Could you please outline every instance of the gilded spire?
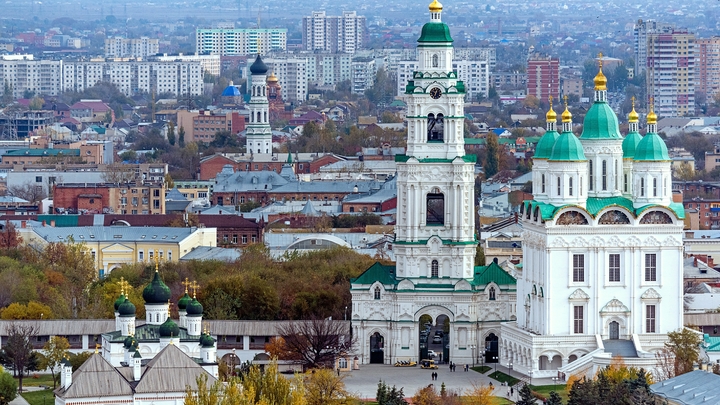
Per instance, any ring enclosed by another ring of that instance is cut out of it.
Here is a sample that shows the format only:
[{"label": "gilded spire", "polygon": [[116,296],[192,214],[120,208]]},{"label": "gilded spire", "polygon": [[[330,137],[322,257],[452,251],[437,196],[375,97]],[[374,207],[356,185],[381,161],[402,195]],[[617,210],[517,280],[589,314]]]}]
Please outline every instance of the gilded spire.
[{"label": "gilded spire", "polygon": [[634,95],[631,99],[632,107],[632,111],[629,113],[628,118],[629,123],[637,123],[639,120],[639,115],[635,110],[635,99]]},{"label": "gilded spire", "polygon": [[602,64],[603,56],[600,52],[598,56],[599,62],[599,70],[597,74],[594,79],[594,86],[595,84],[594,90],[599,91],[607,91],[607,79],[602,71]]},{"label": "gilded spire", "polygon": [[193,298],[196,299],[196,294],[199,287],[198,283],[195,281],[193,281],[190,287],[193,289]]},{"label": "gilded spire", "polygon": [[172,304],[170,300],[168,300],[168,318],[172,317],[171,316],[171,308]]},{"label": "gilded spire", "polygon": [[188,287],[192,284],[187,277],[186,277],[184,281],[181,284],[185,286],[185,294],[188,294]]},{"label": "gilded spire", "polygon": [[564,97],[564,101],[565,109],[561,116],[563,124],[564,123],[568,123],[572,122],[572,115],[568,108],[568,99],[567,95],[565,96]]},{"label": "gilded spire", "polygon": [[647,115],[647,123],[648,125],[652,125],[657,124],[657,116],[654,111],[654,99],[652,96],[650,99],[649,109],[650,111]]},{"label": "gilded spire", "polygon": [[555,111],[553,109],[553,98],[551,94],[548,98],[549,100],[550,107],[547,113],[546,114],[546,121],[549,122],[556,122],[557,120],[557,115]]},{"label": "gilded spire", "polygon": [[154,251],[155,267],[155,271],[158,272],[159,270],[159,252],[157,249]]},{"label": "gilded spire", "polygon": [[433,1],[429,6],[429,11],[432,12],[441,12],[443,8],[442,4],[437,0],[433,0]]}]

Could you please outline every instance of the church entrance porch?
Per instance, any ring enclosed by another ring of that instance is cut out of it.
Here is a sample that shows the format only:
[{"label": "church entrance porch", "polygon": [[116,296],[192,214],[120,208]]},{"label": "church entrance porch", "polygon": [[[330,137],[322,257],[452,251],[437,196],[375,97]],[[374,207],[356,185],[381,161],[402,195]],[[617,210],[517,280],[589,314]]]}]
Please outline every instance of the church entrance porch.
[{"label": "church entrance porch", "polygon": [[370,343],[370,364],[384,364],[384,338],[379,332],[375,332],[374,334],[370,336],[369,345]]}]

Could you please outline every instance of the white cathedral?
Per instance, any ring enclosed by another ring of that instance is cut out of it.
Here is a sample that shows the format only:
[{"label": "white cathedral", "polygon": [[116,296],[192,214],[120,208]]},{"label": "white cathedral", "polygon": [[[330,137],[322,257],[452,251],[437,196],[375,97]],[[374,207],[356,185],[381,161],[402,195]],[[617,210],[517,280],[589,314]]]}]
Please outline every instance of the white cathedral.
[{"label": "white cathedral", "polygon": [[533,162],[533,199],[521,205],[524,262],[522,268],[507,272],[495,263],[475,267],[474,191],[474,157],[464,155],[463,112],[464,86],[452,69],[453,47],[448,26],[441,21],[442,6],[435,0],[430,6],[431,21],[424,25],[418,43],[419,68],[406,86],[408,130],[407,155],[397,157],[398,210],[395,246],[396,266],[374,265],[351,283],[353,329],[357,334],[360,361],[365,364],[424,359],[430,345],[421,332],[420,317],[435,325],[449,324],[449,333],[443,336],[442,359],[460,363],[498,362],[534,378],[590,373],[610,362],[613,355],[624,356],[626,364],[652,369],[656,363],[654,352],[662,348],[669,332],[682,328],[682,235],[684,212],[682,204],[673,202],[669,156],[663,140],[656,133],[657,116],[650,109],[645,137],[638,133],[638,113],[631,111],[629,134],[620,135],[617,117],[607,103],[607,82],[601,68],[595,80],[595,99],[583,122],[583,133],[578,137],[572,131],[572,116],[566,106],[562,116],[561,134],[556,129],[557,114],[551,108],[547,115],[547,132],[538,143]]}]

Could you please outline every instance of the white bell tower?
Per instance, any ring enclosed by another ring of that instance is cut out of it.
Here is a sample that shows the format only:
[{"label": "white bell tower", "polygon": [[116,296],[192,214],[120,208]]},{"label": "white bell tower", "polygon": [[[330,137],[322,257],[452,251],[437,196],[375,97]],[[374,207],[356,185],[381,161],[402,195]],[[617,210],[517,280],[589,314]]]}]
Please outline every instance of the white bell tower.
[{"label": "white bell tower", "polygon": [[453,43],[448,26],[441,21],[442,5],[436,0],[429,6],[431,18],[423,27],[418,43],[419,70],[413,73],[413,79],[408,82],[405,93],[408,125],[407,155],[396,156],[398,171],[398,214],[394,247],[397,261],[397,277],[443,279],[473,278],[476,242],[474,232],[474,172],[475,156],[465,156],[463,133],[465,86],[452,68]]},{"label": "white bell tower", "polygon": [[258,53],[255,61],[250,67],[250,77],[248,81],[248,88],[251,94],[250,100],[248,104],[249,113],[249,122],[246,132],[246,149],[247,153],[251,153],[268,154],[272,153],[272,132],[269,121],[269,103],[267,97],[267,91],[266,76],[268,69]]}]

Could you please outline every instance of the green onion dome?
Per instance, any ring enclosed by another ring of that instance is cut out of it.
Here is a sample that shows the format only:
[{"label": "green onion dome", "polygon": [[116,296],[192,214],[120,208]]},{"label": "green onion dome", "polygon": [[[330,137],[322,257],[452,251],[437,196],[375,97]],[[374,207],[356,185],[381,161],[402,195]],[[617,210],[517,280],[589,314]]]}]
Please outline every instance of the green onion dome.
[{"label": "green onion dome", "polygon": [[133,337],[132,342],[128,350],[130,351],[128,352],[133,352],[137,351],[138,347],[138,343],[136,339],[134,339]]},{"label": "green onion dome", "polygon": [[578,138],[571,132],[563,132],[558,138],[555,143],[549,160],[552,161],[583,161],[587,160],[584,154],[582,145]]},{"label": "green onion dome", "polygon": [[133,341],[134,340],[132,336],[127,336],[124,341],[124,345],[125,349],[130,349],[128,348],[132,347]]},{"label": "green onion dome", "polygon": [[199,342],[202,347],[207,348],[214,347],[215,340],[213,338],[209,333],[203,333],[200,338]]},{"label": "green onion dome", "polygon": [[136,313],[136,308],[129,299],[125,298],[125,301],[119,306],[118,311],[120,316],[123,317],[135,317]]},{"label": "green onion dome", "polygon": [[199,301],[195,298],[194,297],[190,303],[189,302],[186,308],[187,316],[192,316],[196,317],[198,316],[202,316],[203,312],[203,306],[198,302]]},{"label": "green onion dome", "polygon": [[534,156],[532,157],[535,159],[547,159],[551,156],[554,144],[560,135],[557,131],[546,131],[537,144]]},{"label": "green onion dome", "polygon": [[167,304],[171,297],[171,293],[170,289],[161,279],[157,270],[152,281],[143,291],[143,298],[146,304],[156,305],[159,304]]},{"label": "green onion dome", "polygon": [[619,128],[617,116],[610,106],[605,102],[596,101],[590,108],[585,116],[583,123],[583,131],[581,137],[583,140],[590,139],[622,139]]},{"label": "green onion dome", "polygon": [[189,296],[187,292],[185,292],[185,293],[179,300],[177,304],[178,308],[178,310],[186,310],[187,306],[191,301],[192,300],[190,296]]},{"label": "green onion dome", "polygon": [[425,43],[429,42],[434,43],[440,42],[441,43],[454,42],[450,34],[450,30],[447,24],[440,22],[429,22],[424,24],[422,28],[420,38],[419,36],[418,42]]},{"label": "green onion dome", "polygon": [[669,161],[671,160],[668,153],[667,147],[663,139],[656,133],[647,133],[638,144],[636,150],[634,157],[634,161]]},{"label": "green onion dome", "polygon": [[635,157],[638,144],[642,141],[642,137],[637,131],[633,131],[628,133],[622,143],[623,157],[625,159],[632,159]]},{"label": "green onion dome", "polygon": [[178,337],[180,330],[177,324],[169,317],[168,317],[164,323],[159,327],[159,333],[161,338]]},{"label": "green onion dome", "polygon": [[114,303],[114,308],[116,312],[117,312],[120,305],[124,302],[126,298],[124,294],[125,293],[121,293]]}]

